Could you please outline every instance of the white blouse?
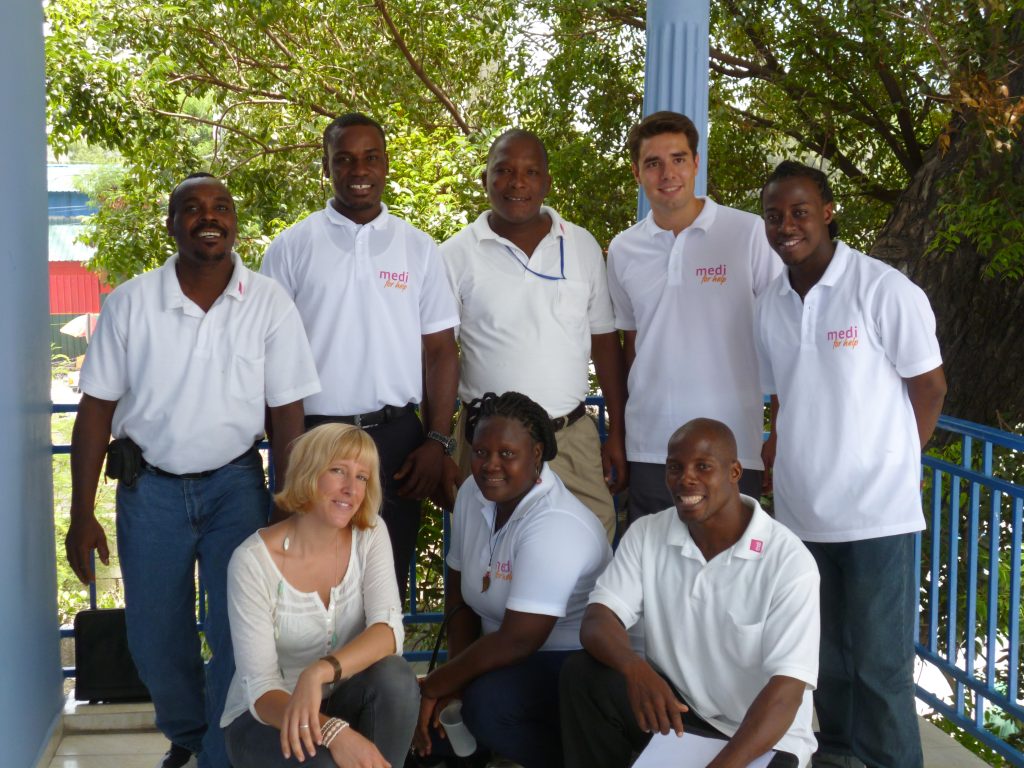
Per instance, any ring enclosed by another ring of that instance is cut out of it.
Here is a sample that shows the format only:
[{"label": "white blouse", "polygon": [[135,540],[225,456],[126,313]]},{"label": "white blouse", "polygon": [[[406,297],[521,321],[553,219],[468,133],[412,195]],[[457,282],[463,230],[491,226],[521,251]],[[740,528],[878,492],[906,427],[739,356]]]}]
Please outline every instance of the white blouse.
[{"label": "white blouse", "polygon": [[[373,624],[386,623],[394,632],[396,653],[402,653],[404,638],[403,617],[394,570],[392,549],[385,523],[379,517],[374,527],[363,530],[352,527],[351,554],[347,571],[340,583],[331,589],[329,604],[326,608],[317,593],[297,591],[284,577],[271,556],[259,532],[254,533],[235,550],[228,568],[228,611],[236,669],[230,685],[220,726],[224,728],[247,709],[258,720],[254,702],[270,690],[293,691],[301,672],[318,658],[343,646]],[[330,695],[331,686],[324,686],[324,696]]]}]

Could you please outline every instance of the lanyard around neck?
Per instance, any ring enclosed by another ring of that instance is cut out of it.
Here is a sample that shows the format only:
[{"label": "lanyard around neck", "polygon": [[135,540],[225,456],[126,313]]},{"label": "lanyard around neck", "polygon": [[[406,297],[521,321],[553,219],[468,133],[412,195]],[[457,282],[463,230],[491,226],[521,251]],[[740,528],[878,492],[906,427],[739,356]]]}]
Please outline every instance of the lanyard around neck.
[{"label": "lanyard around neck", "polygon": [[564,249],[564,236],[559,236],[560,260],[560,276],[547,275],[531,269],[528,264],[524,264],[516,255],[514,251],[507,245],[504,246],[509,255],[528,272],[538,277],[548,280],[565,280],[564,265],[565,256]]}]

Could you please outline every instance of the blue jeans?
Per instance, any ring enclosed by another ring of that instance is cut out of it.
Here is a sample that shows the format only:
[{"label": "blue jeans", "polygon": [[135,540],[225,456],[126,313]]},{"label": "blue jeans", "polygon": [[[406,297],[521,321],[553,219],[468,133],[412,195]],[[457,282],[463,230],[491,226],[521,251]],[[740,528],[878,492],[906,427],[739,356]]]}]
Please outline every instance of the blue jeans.
[{"label": "blue jeans", "polygon": [[921,768],[923,761],[916,711],[913,675],[918,602],[914,593],[913,533],[851,542],[831,543],[805,542],[816,561],[820,572],[821,632],[818,686],[813,695],[820,728],[818,752],[855,756],[871,768]]},{"label": "blue jeans", "polygon": [[[419,688],[412,667],[401,656],[388,656],[340,684],[323,703],[321,709],[326,715],[347,720],[356,732],[373,742],[386,760],[395,768],[400,768],[408,754],[419,711]],[[244,712],[224,729],[228,751],[235,768],[283,768],[302,765],[306,768],[337,768],[328,750],[320,746],[312,758],[308,757],[301,763],[294,757],[285,760],[281,751],[280,732],[277,728],[258,722],[250,712]]]},{"label": "blue jeans", "polygon": [[[127,630],[130,649],[141,678],[149,690],[156,710],[156,725],[171,742],[198,754],[201,768],[228,768],[219,721],[234,667],[226,607],[227,566],[235,547],[267,521],[269,505],[260,455],[252,451],[206,477],[195,479],[170,478],[145,467],[132,489],[119,484],[117,492],[118,549],[125,590]],[[209,598],[204,637],[213,655],[205,675],[196,623],[195,562]]]}]

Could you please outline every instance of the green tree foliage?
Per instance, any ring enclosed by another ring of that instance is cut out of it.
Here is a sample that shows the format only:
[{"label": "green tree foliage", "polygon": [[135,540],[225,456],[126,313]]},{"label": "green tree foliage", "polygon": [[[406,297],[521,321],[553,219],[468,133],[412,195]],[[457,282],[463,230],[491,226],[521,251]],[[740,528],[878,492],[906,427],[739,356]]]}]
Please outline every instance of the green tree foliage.
[{"label": "green tree foliage", "polygon": [[450,235],[465,219],[465,210],[478,207],[479,140],[491,126],[504,123],[508,99],[509,68],[502,55],[516,4],[466,1],[456,11],[440,2],[272,2],[193,0],[186,4],[154,0],[53,0],[47,3],[47,66],[51,146],[59,153],[78,140],[118,151],[125,160],[119,179],[105,178],[92,189],[101,206],[90,240],[98,249],[97,263],[115,283],[165,260],[171,247],[162,226],[167,193],[189,171],[208,170],[227,179],[242,212],[239,249],[248,262],[257,262],[271,235],[321,205],[328,194],[319,182],[322,129],[333,115],[358,109],[379,117],[388,127],[393,169],[389,204],[440,239]]},{"label": "green tree foliage", "polygon": [[[330,115],[355,109],[379,116],[388,127],[393,169],[387,203],[441,240],[477,214],[484,204],[477,179],[487,144],[497,131],[514,124],[535,129],[548,143],[554,179],[550,202],[605,243],[635,218],[635,188],[623,150],[626,130],[640,116],[646,24],[644,0],[365,0],[192,0],[46,0],[50,141],[57,153],[79,141],[119,151],[124,160],[122,176],[93,189],[102,206],[90,239],[114,283],[164,260],[171,247],[161,225],[167,192],[186,172],[203,169],[226,178],[242,210],[240,252],[255,264],[271,236],[324,202],[327,193],[320,180],[320,134]],[[711,129],[704,154],[711,194],[722,202],[756,211],[761,180],[778,159],[794,157],[821,164],[834,182],[843,239],[897,263],[923,285],[940,309],[940,333],[953,374],[979,370],[966,352],[987,347],[990,321],[964,337],[977,307],[1017,298],[989,285],[995,277],[1018,284],[1023,265],[1024,149],[1020,140],[1024,11],[1007,1],[799,0],[718,0],[711,4]],[[996,373],[982,378],[999,386],[969,401],[952,391],[961,416],[992,422],[997,408],[1013,424],[1024,416],[1024,404]],[[951,303],[943,293],[945,263],[958,266],[961,301]],[[1011,328],[1011,349],[1024,348],[1024,329]],[[934,272],[914,268],[927,260]]]}]

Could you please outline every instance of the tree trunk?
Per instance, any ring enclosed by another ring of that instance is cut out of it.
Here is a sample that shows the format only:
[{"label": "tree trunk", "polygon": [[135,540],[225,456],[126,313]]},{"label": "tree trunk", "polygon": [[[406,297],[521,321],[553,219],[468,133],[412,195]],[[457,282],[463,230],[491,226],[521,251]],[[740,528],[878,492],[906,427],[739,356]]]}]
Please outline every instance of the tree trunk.
[{"label": "tree trunk", "polygon": [[942,156],[934,147],[896,205],[870,252],[905,273],[928,294],[937,318],[937,329],[949,388],[944,414],[1019,432],[1024,419],[1024,282],[982,276],[987,259],[966,242],[951,254],[924,253],[936,232],[940,185],[971,161],[980,140],[971,130],[959,130],[953,135],[949,151]]}]

